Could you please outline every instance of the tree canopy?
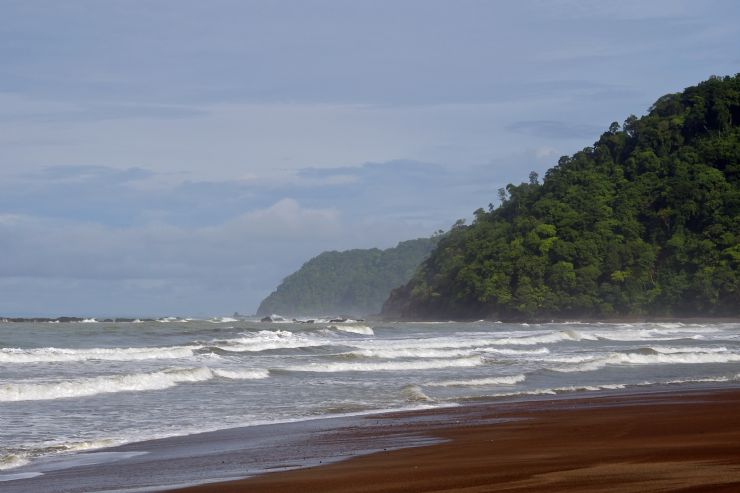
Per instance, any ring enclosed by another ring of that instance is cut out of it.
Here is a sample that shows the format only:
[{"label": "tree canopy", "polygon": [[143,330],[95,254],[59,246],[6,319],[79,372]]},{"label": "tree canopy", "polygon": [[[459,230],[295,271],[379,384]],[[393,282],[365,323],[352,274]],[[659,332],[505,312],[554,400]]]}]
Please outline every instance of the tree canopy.
[{"label": "tree canopy", "polygon": [[740,74],[733,77],[713,77],[680,93],[663,95],[643,117],[629,116],[621,126],[615,121],[594,145],[562,159],[546,173],[541,184],[536,172],[530,174],[528,182],[498,190],[500,206],[476,210],[472,225],[456,224],[443,238],[409,283],[395,290],[384,305],[386,317],[424,318],[464,318],[603,317],[633,315],[678,316],[723,316],[740,314],[740,187]]},{"label": "tree canopy", "polygon": [[436,243],[437,238],[420,238],[399,243],[396,247],[384,250],[376,249],[357,249],[340,252],[336,251],[324,252],[305,263],[300,269],[283,280],[279,287],[260,304],[257,314],[261,316],[275,313],[288,316],[347,315],[366,315],[379,313],[383,303],[393,288],[402,285],[410,279],[419,265],[429,254]]}]

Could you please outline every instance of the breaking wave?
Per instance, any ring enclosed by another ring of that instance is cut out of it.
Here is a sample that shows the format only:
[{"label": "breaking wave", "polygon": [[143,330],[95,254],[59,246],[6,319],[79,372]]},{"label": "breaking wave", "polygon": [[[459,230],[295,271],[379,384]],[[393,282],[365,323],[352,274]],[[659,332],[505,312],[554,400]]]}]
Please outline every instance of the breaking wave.
[{"label": "breaking wave", "polygon": [[628,353],[614,353],[601,357],[575,357],[550,359],[547,361],[571,364],[575,366],[550,368],[548,369],[560,372],[580,372],[597,370],[609,365],[644,365],[667,364],[699,364],[728,363],[740,361],[740,354],[732,353],[710,353],[705,352],[699,353],[685,352],[646,354],[632,352]]},{"label": "breaking wave", "polygon": [[374,335],[374,331],[371,327],[362,325],[330,325],[329,328],[335,330],[343,332],[364,335]]},{"label": "breaking wave", "polygon": [[401,392],[405,398],[409,401],[416,402],[432,402],[436,401],[424,393],[422,389],[418,385],[410,384],[405,386],[401,390]]},{"label": "breaking wave", "polygon": [[526,381],[526,376],[522,374],[518,375],[472,379],[464,380],[449,380],[434,382],[429,382],[423,385],[433,387],[469,387],[495,385],[512,385]]},{"label": "breaking wave", "polygon": [[326,345],[327,341],[311,338],[288,331],[282,330],[273,331],[263,330],[252,334],[245,333],[243,337],[231,339],[210,341],[210,345],[219,349],[230,352],[256,352],[277,349],[288,349],[306,347],[313,347]]},{"label": "breaking wave", "polygon": [[66,398],[92,396],[105,393],[134,392],[165,389],[184,383],[203,382],[218,376],[230,379],[259,379],[268,377],[267,370],[237,370],[211,369],[207,367],[170,369],[156,372],[118,375],[110,375],[59,381],[38,383],[33,381],[12,383],[0,385],[0,402],[61,399]]},{"label": "breaking wave", "polygon": [[388,348],[381,348],[377,349],[361,349],[347,354],[351,356],[359,356],[369,358],[394,359],[401,358],[448,358],[455,357],[470,356],[474,354],[474,350],[470,349],[428,349],[400,348],[396,349]]},{"label": "breaking wave", "polygon": [[393,359],[398,358],[445,358],[471,356],[478,353],[495,354],[509,356],[523,356],[542,355],[551,353],[548,348],[540,348],[529,350],[523,350],[502,348],[488,347],[454,348],[421,348],[399,347],[397,348],[374,348],[362,349],[348,353],[348,355],[375,358]]},{"label": "breaking wave", "polygon": [[157,359],[174,359],[190,357],[201,346],[177,346],[173,347],[146,347],[73,349],[49,347],[45,348],[24,349],[14,348],[0,348],[0,363],[34,363],[57,362],[69,362],[93,360],[116,361],[127,361]]},{"label": "breaking wave", "polygon": [[308,365],[287,367],[283,369],[289,371],[312,372],[357,372],[380,371],[413,370],[436,369],[458,367],[472,367],[482,365],[484,361],[478,356],[472,357],[452,359],[432,359],[416,361],[366,362],[368,363],[352,362],[315,363]]},{"label": "breaking wave", "polygon": [[20,467],[29,463],[28,457],[24,454],[7,454],[0,457],[0,471],[11,469],[15,468]]},{"label": "breaking wave", "polygon": [[240,369],[236,370],[222,369],[212,369],[212,372],[217,376],[224,378],[235,380],[242,380],[263,379],[269,377],[269,371],[265,369]]}]

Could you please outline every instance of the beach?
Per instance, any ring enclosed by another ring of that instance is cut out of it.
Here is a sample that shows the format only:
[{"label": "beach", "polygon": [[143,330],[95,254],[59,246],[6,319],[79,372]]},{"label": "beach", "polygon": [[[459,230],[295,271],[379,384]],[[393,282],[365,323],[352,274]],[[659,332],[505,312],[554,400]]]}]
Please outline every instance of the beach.
[{"label": "beach", "polygon": [[0,323],[0,445],[0,490],[4,493],[141,493],[196,486],[217,491],[412,491],[508,488],[513,491],[593,490],[606,485],[626,491],[722,484],[736,486],[738,390],[740,386],[740,323],[730,321],[509,323],[490,321],[433,323],[332,321],[269,323],[221,318],[210,320],[163,320],[154,322]]},{"label": "beach", "polygon": [[[477,492],[490,491],[525,492],[582,491],[636,492],[669,491],[696,492],[740,492],[740,391],[736,390],[705,391],[622,395],[591,398],[575,398],[465,406],[444,412],[450,420],[429,425],[424,432],[445,442],[430,445],[376,453],[329,465],[263,475],[239,481],[211,484],[175,490],[179,493],[240,492],[394,492],[453,491]],[[377,418],[391,426],[397,414]],[[424,425],[408,425],[407,433],[418,433]],[[428,413],[415,413],[420,418]]]}]

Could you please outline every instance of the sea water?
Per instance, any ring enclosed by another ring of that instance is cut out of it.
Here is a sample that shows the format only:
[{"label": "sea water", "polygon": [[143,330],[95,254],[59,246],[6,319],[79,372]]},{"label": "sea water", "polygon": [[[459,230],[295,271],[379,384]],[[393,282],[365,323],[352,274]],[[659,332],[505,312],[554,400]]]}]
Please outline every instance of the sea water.
[{"label": "sea water", "polygon": [[457,405],[471,401],[544,395],[579,394],[637,389],[685,388],[706,385],[731,387],[740,384],[740,323],[593,323],[510,324],[493,322],[398,323],[364,322],[265,323],[224,318],[211,320],[176,320],[136,323],[0,323],[0,481],[13,478],[14,469],[37,460],[138,441],[236,427],[387,410]]}]

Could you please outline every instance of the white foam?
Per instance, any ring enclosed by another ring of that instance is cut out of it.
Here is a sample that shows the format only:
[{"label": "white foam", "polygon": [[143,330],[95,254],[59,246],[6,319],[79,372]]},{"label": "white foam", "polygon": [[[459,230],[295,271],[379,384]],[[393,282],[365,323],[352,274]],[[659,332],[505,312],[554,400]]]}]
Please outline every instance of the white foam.
[{"label": "white foam", "polygon": [[406,398],[407,400],[417,402],[434,402],[435,400],[428,396],[423,391],[420,387],[416,385],[411,384],[403,387],[402,389],[402,393]]},{"label": "white foam", "polygon": [[524,346],[554,343],[565,341],[598,340],[595,336],[571,330],[562,330],[562,331],[538,333],[533,335],[500,337],[492,338],[486,332],[486,337],[482,337],[478,334],[469,334],[465,337],[439,337],[431,339],[393,339],[382,341],[359,341],[353,344],[359,347],[371,349],[382,347],[389,347],[393,349],[409,348],[416,349],[438,349],[449,348],[453,349],[468,348],[481,348],[489,346]]},{"label": "white foam", "polygon": [[239,380],[246,379],[264,379],[269,377],[269,371],[265,369],[240,369],[234,370],[215,368],[212,370],[214,374],[220,377]]},{"label": "white foam", "polygon": [[374,331],[371,327],[363,325],[330,325],[329,328],[335,330],[343,332],[365,335],[374,335]]},{"label": "white foam", "polygon": [[80,349],[58,348],[53,347],[29,349],[11,348],[0,348],[0,363],[33,363],[56,362],[68,362],[92,360],[117,361],[130,361],[154,359],[172,359],[192,357],[195,351],[202,346],[175,346],[173,347],[142,347],[120,348],[98,348]]},{"label": "white foam", "polygon": [[263,330],[256,333],[245,333],[243,337],[231,339],[211,341],[209,344],[223,350],[233,352],[253,352],[276,349],[286,349],[306,347],[313,347],[327,344],[327,341],[307,337],[307,336],[295,334],[289,331],[280,330],[274,331]]},{"label": "white foam", "polygon": [[526,376],[522,374],[519,375],[515,375],[498,377],[478,378],[479,379],[458,380],[449,380],[434,382],[430,382],[423,384],[426,386],[439,387],[470,387],[496,385],[512,385],[526,381]]},{"label": "white foam", "polygon": [[466,357],[468,358],[446,359],[431,359],[416,361],[366,362],[368,363],[352,362],[315,363],[308,365],[287,367],[283,369],[290,371],[313,372],[356,372],[379,371],[413,370],[436,369],[458,367],[472,367],[482,365],[484,361],[479,357]]},{"label": "white foam", "polygon": [[238,322],[238,319],[230,317],[218,317],[208,320],[208,321],[212,323],[225,323]]},{"label": "white foam", "polygon": [[740,354],[730,353],[686,353],[682,352],[678,353],[648,355],[633,353],[618,353],[610,355],[610,359],[615,360],[620,363],[629,364],[690,364],[713,363],[727,363],[740,361]]},{"label": "white foam", "polygon": [[29,463],[29,459],[23,454],[8,454],[0,457],[0,471],[11,469],[15,468],[20,467]]},{"label": "white foam", "polygon": [[674,379],[668,380],[663,383],[672,384],[699,383],[726,382],[734,381],[738,379],[737,375],[734,377],[725,376],[709,377],[700,377],[692,378],[692,377],[680,379]]},{"label": "white foam", "polygon": [[508,337],[489,341],[488,344],[493,345],[532,345],[554,343],[565,341],[598,340],[593,335],[569,329],[559,331],[529,336],[517,337]]},{"label": "white foam", "polygon": [[728,347],[673,347],[653,346],[649,348],[656,352],[664,354],[685,353],[723,353],[728,352]]},{"label": "white foam", "polygon": [[0,402],[39,400],[48,400],[90,396],[107,393],[151,391],[166,389],[184,383],[203,382],[211,379],[217,375],[232,379],[252,379],[265,378],[264,370],[242,370],[238,371],[218,369],[214,371],[207,367],[171,369],[148,373],[141,373],[117,375],[109,375],[79,379],[44,382],[30,381],[11,383],[0,385]]},{"label": "white foam", "polygon": [[530,395],[534,396],[539,395],[555,395],[563,393],[567,393],[589,391],[614,390],[618,390],[626,388],[626,384],[604,384],[600,385],[565,386],[560,387],[536,389],[513,392],[506,392],[487,395],[490,397],[499,397],[522,396]]},{"label": "white foam", "polygon": [[361,349],[347,354],[371,358],[395,359],[400,358],[445,358],[471,356],[478,354],[493,354],[507,356],[523,356],[542,355],[549,354],[550,350],[546,348],[527,349],[523,350],[506,348],[489,347],[438,348],[430,347],[425,347],[417,348],[400,346],[395,348],[391,347],[384,347]]},{"label": "white foam", "polygon": [[396,349],[389,348],[385,349],[362,349],[347,354],[371,358],[391,359],[404,358],[446,358],[468,356],[475,354],[473,349],[428,349],[424,348],[418,349],[404,347]]},{"label": "white foam", "polygon": [[81,320],[80,323],[97,323],[98,321],[94,318],[88,318]]},{"label": "white foam", "polygon": [[476,348],[476,351],[481,351],[481,352],[498,354],[502,355],[523,356],[539,355],[546,354],[550,354],[550,350],[548,348],[544,347],[528,350],[513,349],[503,348],[498,348],[489,347],[485,348]]},{"label": "white foam", "polygon": [[577,357],[548,359],[548,361],[567,363],[575,363],[574,366],[567,367],[549,368],[559,372],[581,372],[598,370],[608,365],[644,365],[667,364],[702,364],[740,362],[740,354],[732,353],[681,353],[653,354],[625,353],[612,353],[602,357]]}]

